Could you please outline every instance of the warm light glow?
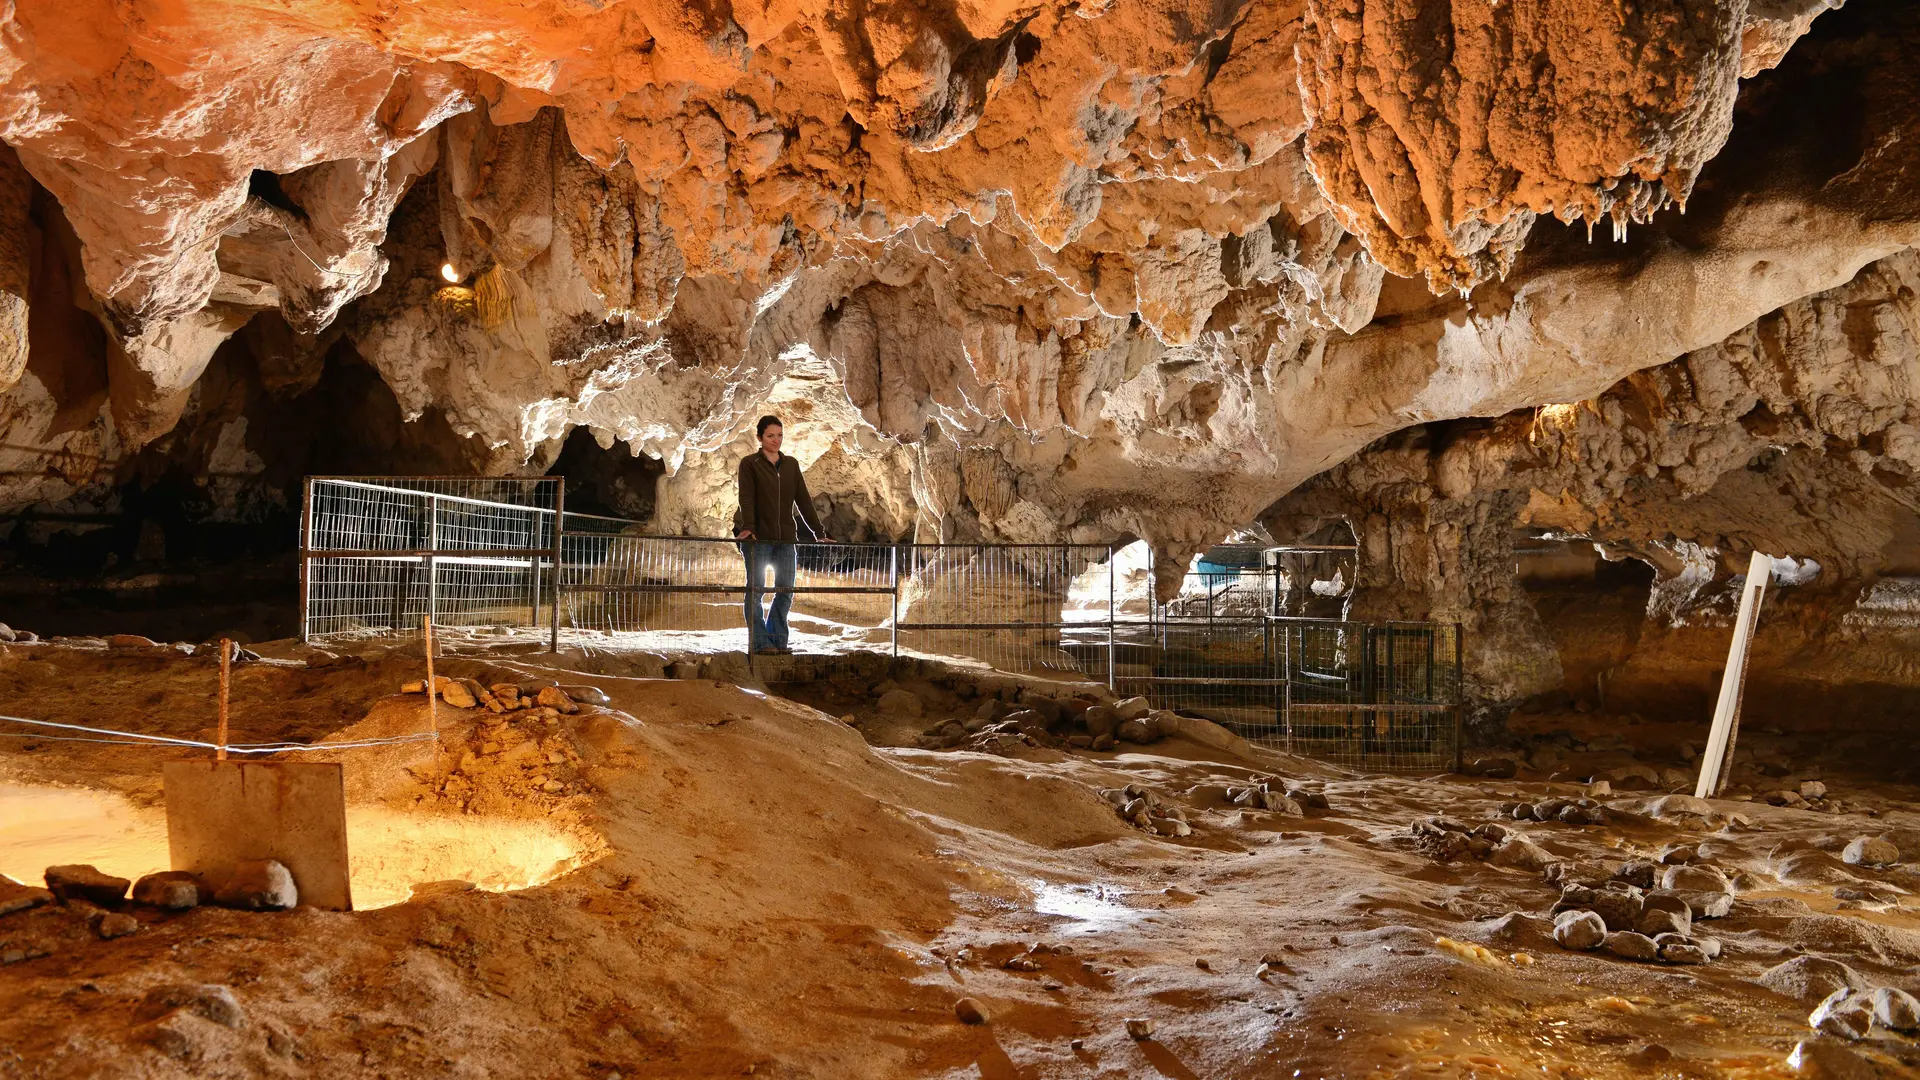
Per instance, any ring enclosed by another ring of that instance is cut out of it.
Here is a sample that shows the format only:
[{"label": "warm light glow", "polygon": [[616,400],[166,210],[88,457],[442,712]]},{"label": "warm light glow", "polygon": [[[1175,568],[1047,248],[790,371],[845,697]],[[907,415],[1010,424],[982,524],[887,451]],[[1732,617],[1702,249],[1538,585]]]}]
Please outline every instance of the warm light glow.
[{"label": "warm light glow", "polygon": [[457,284],[461,278],[451,263],[443,263],[441,273],[443,277],[447,282]]}]

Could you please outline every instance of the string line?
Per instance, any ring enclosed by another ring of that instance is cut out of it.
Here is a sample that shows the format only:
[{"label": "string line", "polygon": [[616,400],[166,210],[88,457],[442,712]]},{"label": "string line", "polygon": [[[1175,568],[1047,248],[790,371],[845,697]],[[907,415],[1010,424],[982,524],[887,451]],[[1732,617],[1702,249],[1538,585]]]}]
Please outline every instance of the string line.
[{"label": "string line", "polygon": [[[112,739],[83,738],[72,736],[42,735],[13,732],[0,732],[0,736],[58,741],[90,742],[117,745],[149,746],[153,744],[174,745],[202,749],[219,749],[218,744],[203,741],[0,715],[0,722],[117,737]],[[311,744],[283,742],[228,744],[225,749],[232,753],[248,753],[259,754],[308,751],[327,751],[438,740],[437,732],[348,742]]]}]

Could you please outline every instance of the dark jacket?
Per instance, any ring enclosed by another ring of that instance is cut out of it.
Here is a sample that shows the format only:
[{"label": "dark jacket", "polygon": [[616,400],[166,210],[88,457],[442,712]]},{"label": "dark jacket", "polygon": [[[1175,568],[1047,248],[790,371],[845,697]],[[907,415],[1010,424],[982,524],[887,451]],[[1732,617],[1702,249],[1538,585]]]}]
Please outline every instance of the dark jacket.
[{"label": "dark jacket", "polygon": [[818,521],[799,464],[791,457],[782,453],[777,466],[757,450],[741,460],[738,473],[739,506],[734,519],[734,534],[749,528],[758,541],[774,543],[790,543],[796,540],[794,513],[796,506],[815,538],[826,535]]}]

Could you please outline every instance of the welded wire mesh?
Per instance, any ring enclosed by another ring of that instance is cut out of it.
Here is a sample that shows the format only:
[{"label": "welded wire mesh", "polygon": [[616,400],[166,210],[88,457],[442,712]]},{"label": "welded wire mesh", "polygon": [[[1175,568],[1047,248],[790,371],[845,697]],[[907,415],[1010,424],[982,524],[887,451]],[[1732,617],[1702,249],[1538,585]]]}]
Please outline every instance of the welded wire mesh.
[{"label": "welded wire mesh", "polygon": [[1102,682],[1107,678],[1111,637],[1108,617],[1112,600],[1112,548],[1105,545],[914,545],[901,548],[899,647],[925,653],[970,657],[1007,671],[1076,673]]},{"label": "welded wire mesh", "polygon": [[543,557],[550,553],[559,480],[548,478],[321,477],[310,480],[302,537],[305,592],[304,632],[310,639],[345,634],[415,635],[423,618],[431,613],[436,625],[463,627],[536,625],[541,607]]},{"label": "welded wire mesh", "polygon": [[1371,624],[1316,619],[1275,619],[1275,625],[1285,658],[1284,742],[1289,749],[1340,764],[1380,771],[1421,771],[1453,768],[1458,758],[1461,690],[1461,656],[1458,624],[1411,622]]}]

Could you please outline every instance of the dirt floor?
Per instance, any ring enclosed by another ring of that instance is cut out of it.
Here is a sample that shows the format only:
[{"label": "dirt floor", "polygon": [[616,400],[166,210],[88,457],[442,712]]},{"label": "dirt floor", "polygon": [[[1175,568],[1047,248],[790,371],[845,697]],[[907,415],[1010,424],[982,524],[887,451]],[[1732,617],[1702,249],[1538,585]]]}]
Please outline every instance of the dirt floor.
[{"label": "dirt floor", "polygon": [[[0,1077],[1173,1077],[1748,1077],[1916,1075],[1920,1044],[1883,1030],[1858,1043],[1809,1030],[1824,968],[1801,957],[1837,960],[1862,984],[1920,990],[1920,792],[1819,766],[1828,794],[1798,807],[1666,799],[1659,773],[1680,763],[1670,738],[1645,765],[1606,735],[1542,721],[1515,779],[1358,777],[1221,738],[1174,737],[1105,754],[992,739],[993,751],[924,748],[953,740],[922,734],[1015,690],[921,666],[868,678],[857,665],[789,693],[833,710],[711,678],[645,678],[614,656],[501,654],[446,660],[446,673],[491,682],[598,687],[609,702],[568,715],[440,708],[438,741],[336,752],[347,768],[356,912],[253,913],[205,907],[173,915],[131,906],[139,931],[102,941],[85,905],[50,905],[1,916]],[[158,769],[165,752],[31,737],[0,739],[0,873],[36,884],[46,864],[80,862],[130,877],[167,863]],[[1732,912],[1694,926],[1724,946],[1718,960],[1690,967],[1563,950],[1551,938],[1557,884],[1444,836],[1453,825],[1501,825],[1538,844],[1562,880],[1580,880],[1687,845],[1732,882]],[[174,649],[34,644],[3,647],[0,713],[190,737],[211,731],[213,660]],[[323,742],[426,730],[425,697],[395,692],[423,663],[407,650],[333,659],[278,642],[235,670],[235,738]],[[1515,820],[1511,805],[1582,796],[1594,771],[1619,779],[1604,826]],[[1101,792],[1129,784],[1184,812],[1192,834],[1164,837],[1125,821]],[[1326,798],[1303,815],[1231,806],[1231,794],[1262,778]],[[1839,858],[1857,836],[1891,837],[1907,862],[1873,869]],[[1742,767],[1784,784],[1765,748]],[[985,1024],[956,1017],[960,998],[977,1001]],[[1131,1037],[1128,1020],[1151,1021],[1151,1037]]]}]

